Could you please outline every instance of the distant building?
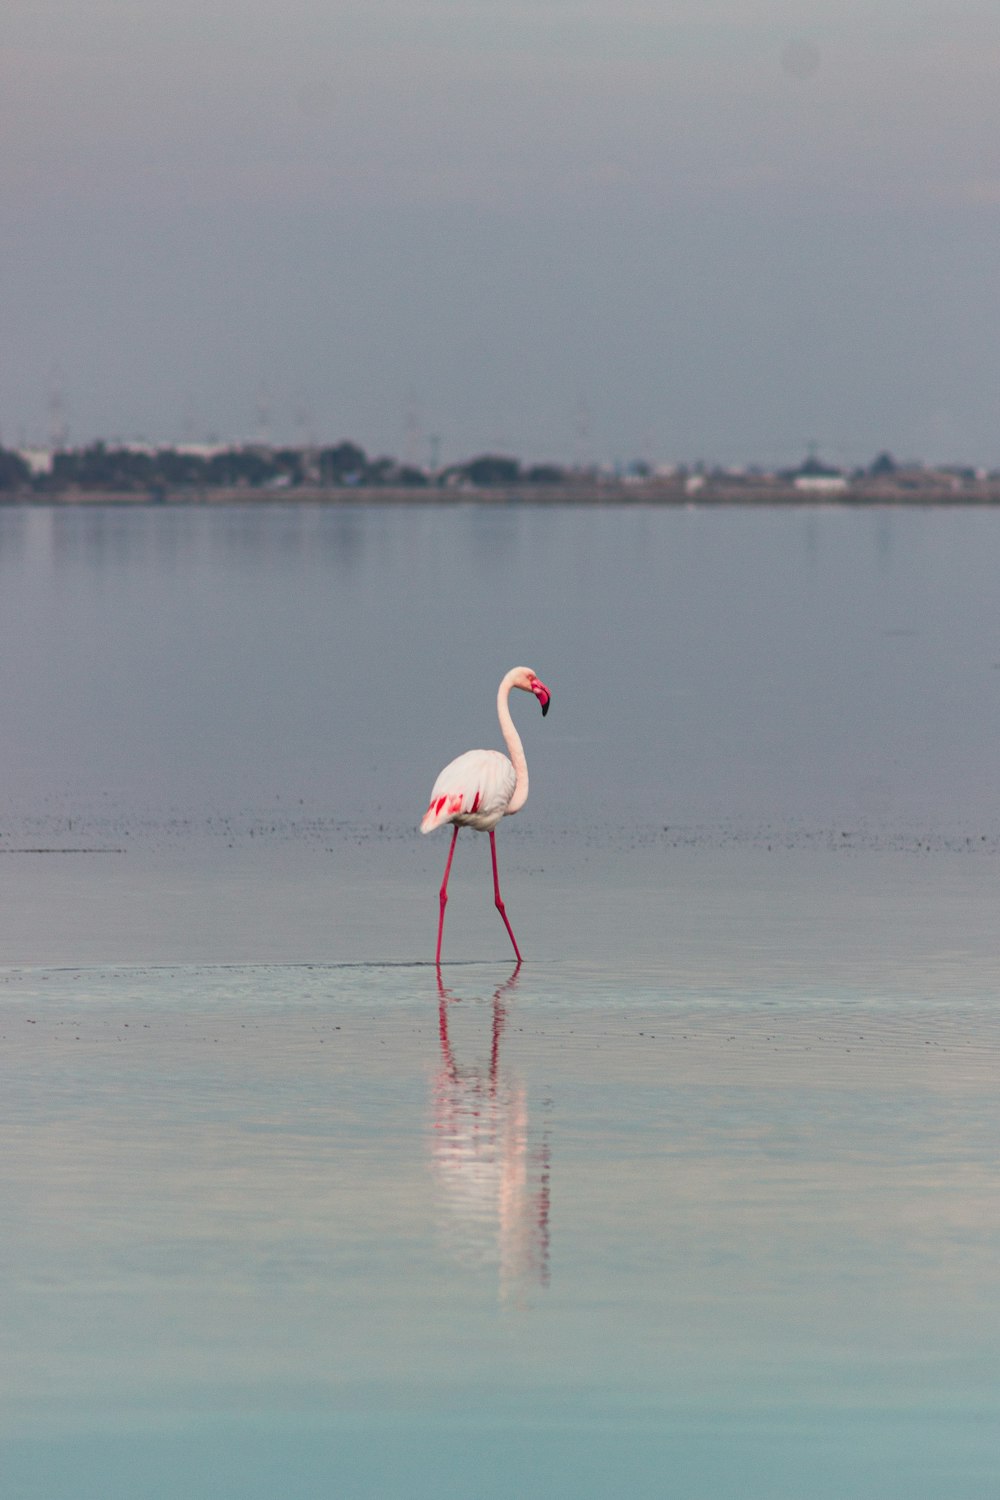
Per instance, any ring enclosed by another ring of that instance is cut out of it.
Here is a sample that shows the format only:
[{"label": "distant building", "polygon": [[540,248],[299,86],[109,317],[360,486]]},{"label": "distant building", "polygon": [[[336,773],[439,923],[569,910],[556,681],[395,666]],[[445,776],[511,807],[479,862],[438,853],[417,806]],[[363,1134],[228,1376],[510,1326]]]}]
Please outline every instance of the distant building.
[{"label": "distant building", "polygon": [[833,494],[845,492],[848,487],[848,478],[841,470],[822,464],[815,456],[810,456],[799,468],[788,475],[795,489],[812,494]]},{"label": "distant building", "polygon": [[52,474],[54,454],[50,449],[31,447],[23,447],[16,450],[17,454],[27,466],[32,476],[44,476]]},{"label": "distant building", "polygon": [[217,441],[193,442],[180,442],[172,446],[172,450],[180,455],[208,461],[228,451],[231,445]]}]

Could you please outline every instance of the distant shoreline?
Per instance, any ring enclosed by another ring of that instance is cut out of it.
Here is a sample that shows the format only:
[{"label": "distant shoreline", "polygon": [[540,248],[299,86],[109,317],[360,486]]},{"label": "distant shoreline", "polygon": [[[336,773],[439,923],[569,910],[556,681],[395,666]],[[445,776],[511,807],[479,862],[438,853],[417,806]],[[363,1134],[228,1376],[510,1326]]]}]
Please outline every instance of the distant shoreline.
[{"label": "distant shoreline", "polygon": [[991,479],[953,486],[930,484],[911,489],[889,483],[861,482],[833,491],[799,489],[792,484],[739,482],[730,484],[709,479],[695,490],[680,482],[584,482],[471,487],[372,486],[220,487],[118,491],[73,489],[54,492],[0,492],[0,506],[34,508],[183,506],[188,507],[287,505],[455,507],[465,505],[648,507],[703,508],[743,506],[764,507],[976,507],[1000,505],[1000,480]]}]

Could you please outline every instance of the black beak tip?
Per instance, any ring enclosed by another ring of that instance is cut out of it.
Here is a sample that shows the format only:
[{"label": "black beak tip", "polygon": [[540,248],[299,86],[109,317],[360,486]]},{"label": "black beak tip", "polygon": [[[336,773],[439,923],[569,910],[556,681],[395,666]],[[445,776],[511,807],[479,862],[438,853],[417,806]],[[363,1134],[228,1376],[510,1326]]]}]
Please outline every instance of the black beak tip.
[{"label": "black beak tip", "polygon": [[542,705],[542,713],[543,717],[547,715],[552,697],[548,697]]}]

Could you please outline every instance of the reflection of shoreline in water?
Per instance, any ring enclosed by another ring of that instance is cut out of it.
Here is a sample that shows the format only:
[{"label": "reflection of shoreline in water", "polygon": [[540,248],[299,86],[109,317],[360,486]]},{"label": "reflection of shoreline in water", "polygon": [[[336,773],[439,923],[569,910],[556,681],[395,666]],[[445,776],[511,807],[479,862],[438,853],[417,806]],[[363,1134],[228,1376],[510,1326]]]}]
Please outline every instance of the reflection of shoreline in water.
[{"label": "reflection of shoreline in water", "polygon": [[530,1144],[526,1089],[521,1081],[501,1065],[501,1043],[506,1017],[504,997],[516,984],[520,964],[493,996],[489,1064],[458,1065],[448,1030],[448,1008],[461,1000],[445,989],[438,969],[440,1062],[433,1084],[431,1166],[439,1189],[440,1223],[450,1251],[468,1266],[497,1265],[501,1298],[532,1285],[547,1286],[549,1275],[550,1148],[547,1131],[536,1146]]}]

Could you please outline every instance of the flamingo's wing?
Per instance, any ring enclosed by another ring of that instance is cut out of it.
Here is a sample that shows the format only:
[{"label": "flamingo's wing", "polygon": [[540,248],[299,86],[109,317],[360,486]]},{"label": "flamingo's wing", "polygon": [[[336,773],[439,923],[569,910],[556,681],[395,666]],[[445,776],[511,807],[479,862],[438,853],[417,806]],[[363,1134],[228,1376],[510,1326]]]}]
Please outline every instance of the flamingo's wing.
[{"label": "flamingo's wing", "polygon": [[458,757],[443,769],[433,787],[429,806],[420,825],[421,832],[426,833],[448,822],[471,826],[484,831],[495,827],[506,811],[515,787],[516,773],[509,759],[499,752],[492,750],[472,750]]}]

